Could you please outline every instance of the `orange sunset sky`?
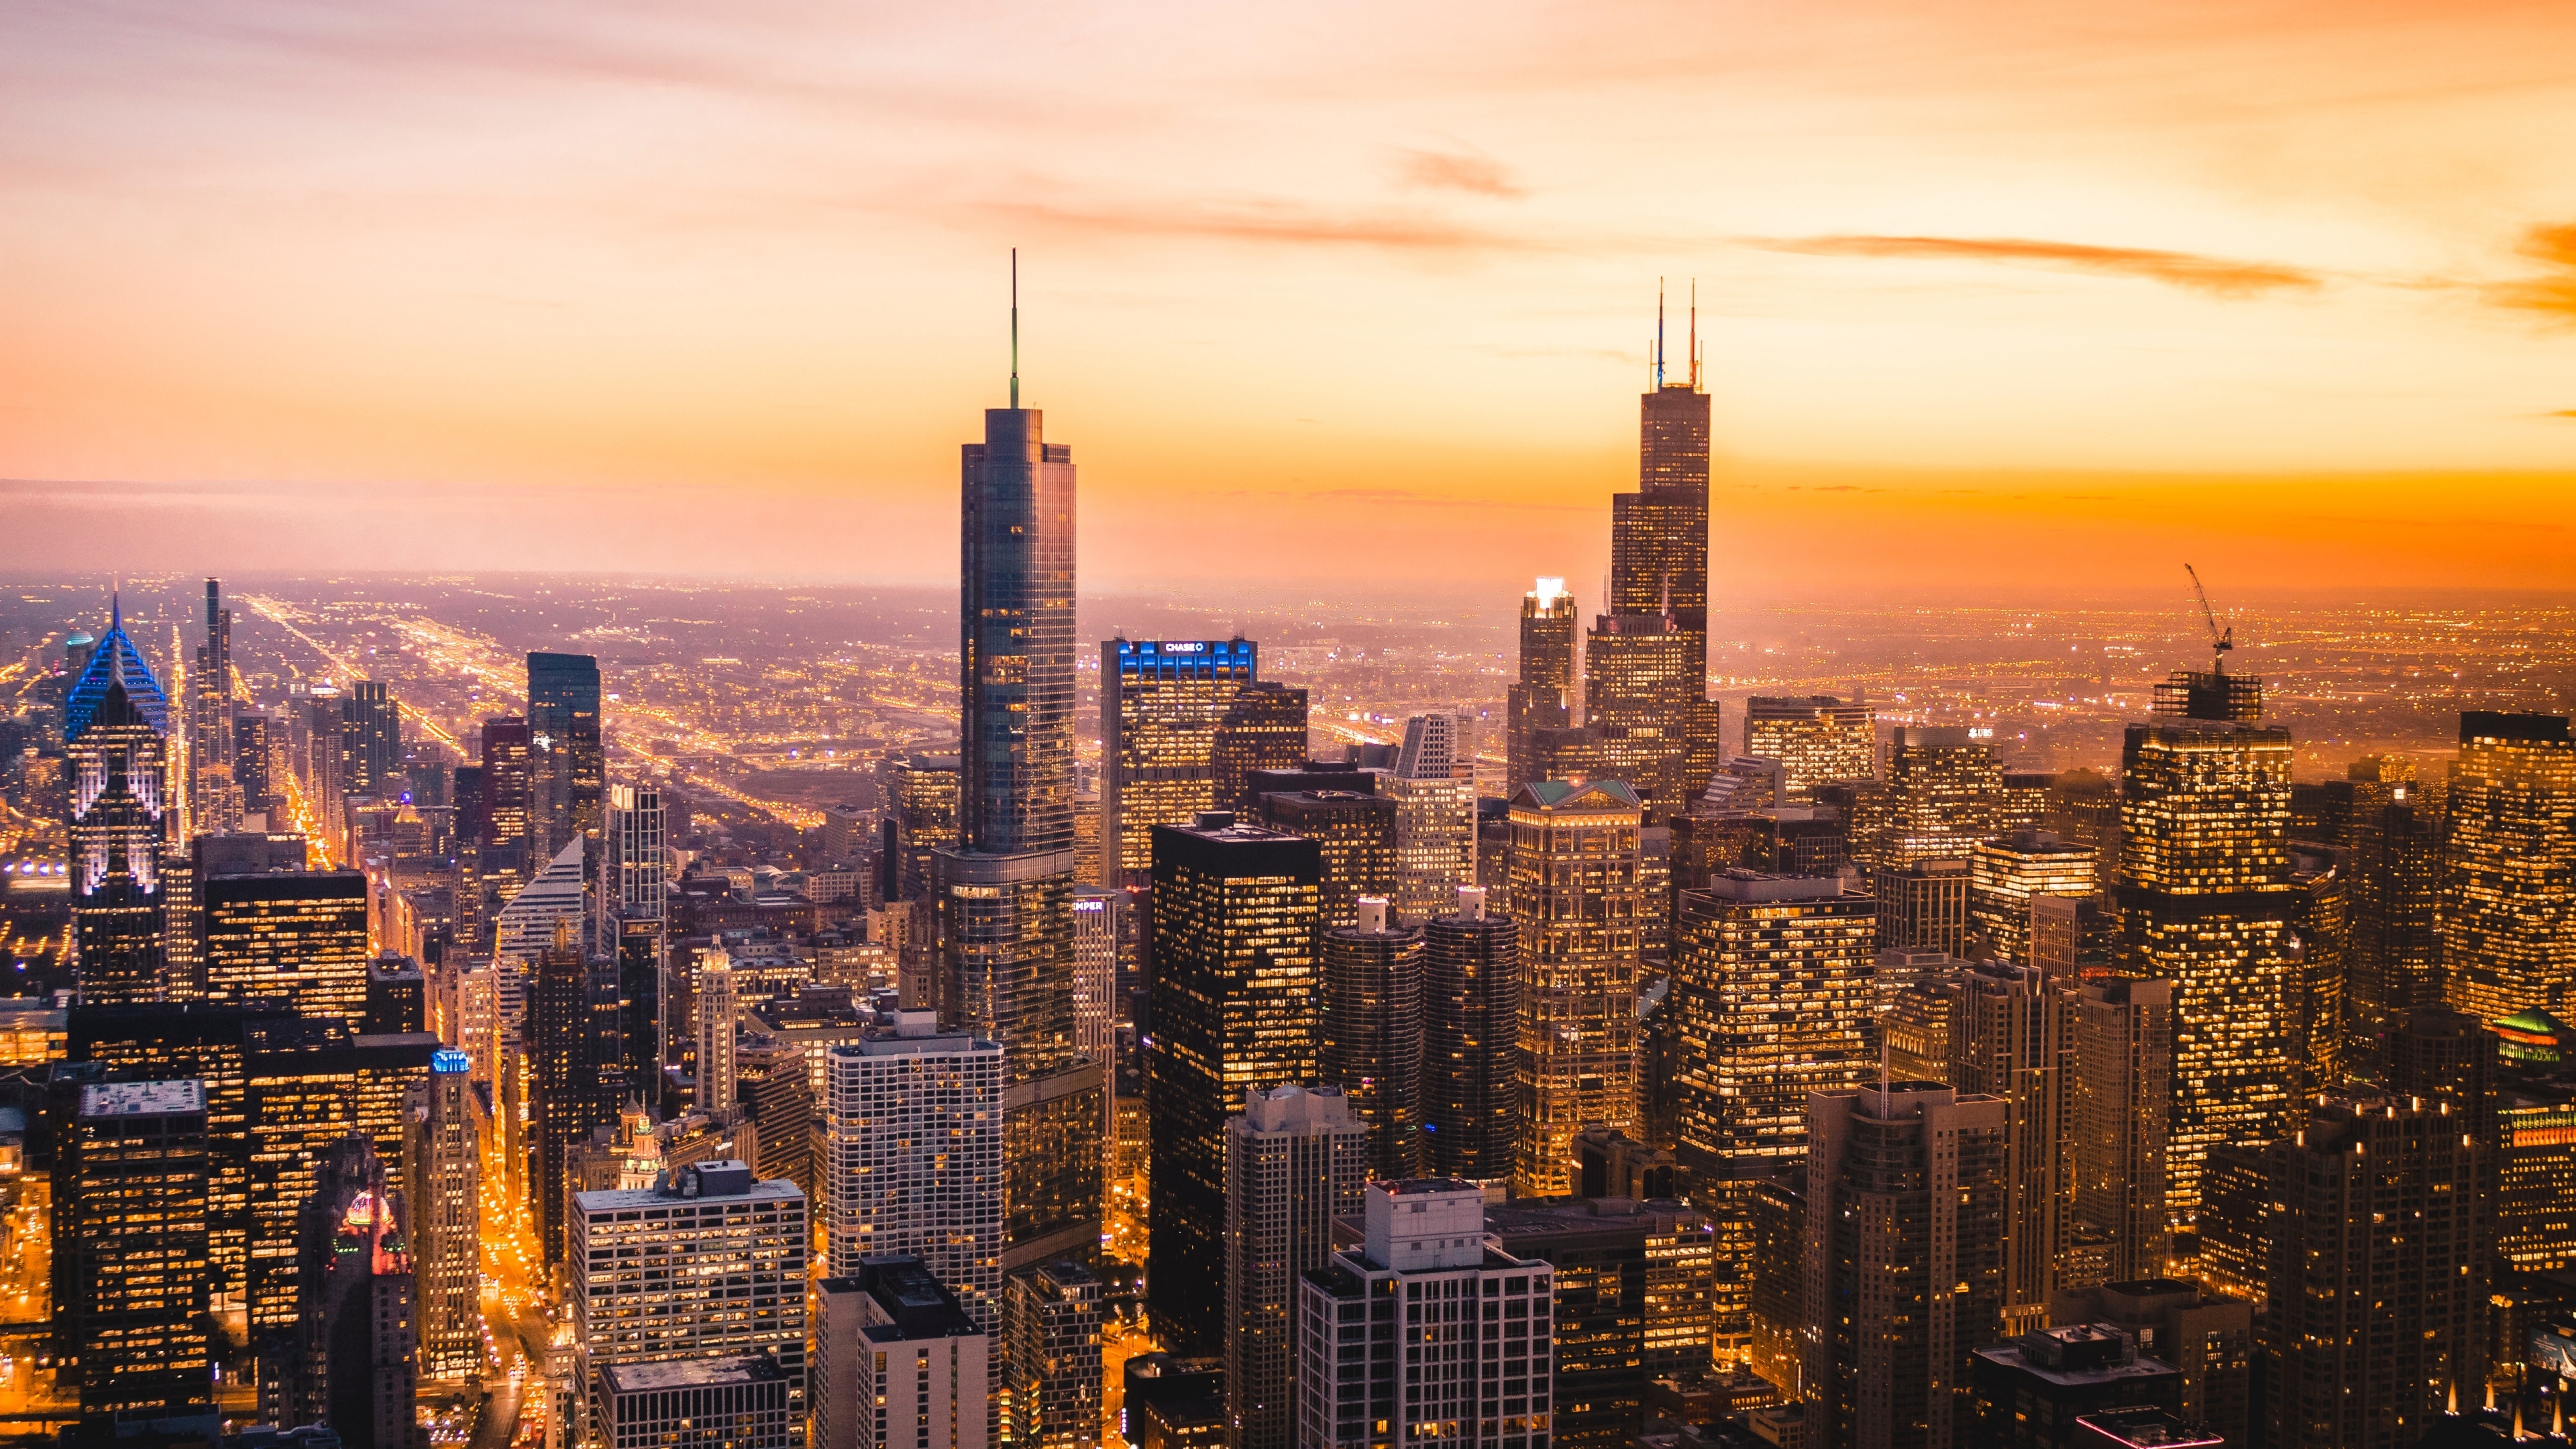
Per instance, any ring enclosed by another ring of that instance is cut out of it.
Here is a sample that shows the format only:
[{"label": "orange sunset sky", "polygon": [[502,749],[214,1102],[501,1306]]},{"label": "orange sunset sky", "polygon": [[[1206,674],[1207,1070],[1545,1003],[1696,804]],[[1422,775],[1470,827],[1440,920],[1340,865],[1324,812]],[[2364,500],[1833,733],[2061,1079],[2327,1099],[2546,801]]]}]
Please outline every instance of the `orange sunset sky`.
[{"label": "orange sunset sky", "polygon": [[953,580],[957,448],[1004,397],[1007,248],[1022,247],[1024,394],[1080,464],[1086,590],[1301,580],[1517,591],[1532,573],[1567,574],[1590,606],[1606,549],[1606,493],[1631,477],[1657,277],[1670,278],[1674,366],[1693,277],[1718,434],[1714,535],[1719,601],[1859,589],[1950,594],[2173,586],[2182,557],[2247,586],[2339,590],[2576,584],[2576,4],[1934,3],[1012,5],[556,0],[104,0],[0,7],[0,564],[11,569],[644,569],[920,582]]}]

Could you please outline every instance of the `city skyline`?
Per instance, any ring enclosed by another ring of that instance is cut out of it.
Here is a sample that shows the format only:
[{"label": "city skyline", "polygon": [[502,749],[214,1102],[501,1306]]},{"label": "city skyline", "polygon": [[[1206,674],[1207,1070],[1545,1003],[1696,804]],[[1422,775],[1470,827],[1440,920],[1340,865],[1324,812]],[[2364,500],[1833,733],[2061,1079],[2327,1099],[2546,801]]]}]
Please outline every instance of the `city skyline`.
[{"label": "city skyline", "polygon": [[[1124,588],[1232,580],[1246,563],[1184,546],[1212,530],[1308,529],[1360,514],[1462,543],[1418,558],[1376,539],[1268,575],[1508,585],[1545,573],[1592,595],[1606,551],[1582,517],[1631,476],[1624,397],[1647,378],[1655,280],[1665,279],[1677,343],[1695,279],[1716,446],[1717,596],[1817,583],[1877,590],[2005,587],[2152,583],[2173,556],[2276,586],[2563,585],[2576,405],[2562,372],[2576,245],[2544,137],[2576,91],[2551,65],[2576,22],[2542,7],[2235,12],[2187,5],[2121,23],[1868,5],[1829,17],[1673,11],[1613,32],[1519,8],[1463,29],[1439,13],[1227,21],[1068,15],[1004,33],[983,16],[821,15],[790,4],[716,28],[696,17],[392,11],[333,21],[269,0],[234,0],[182,20],[46,10],[4,21],[19,139],[0,153],[17,262],[0,295],[20,324],[0,346],[0,495],[19,524],[0,560],[261,570],[327,557],[371,568],[639,567],[929,582],[944,512],[945,448],[1003,378],[1002,254],[1027,246],[1029,400],[1084,421],[1087,579]],[[1013,101],[980,111],[946,98],[964,68],[1011,81]]]}]

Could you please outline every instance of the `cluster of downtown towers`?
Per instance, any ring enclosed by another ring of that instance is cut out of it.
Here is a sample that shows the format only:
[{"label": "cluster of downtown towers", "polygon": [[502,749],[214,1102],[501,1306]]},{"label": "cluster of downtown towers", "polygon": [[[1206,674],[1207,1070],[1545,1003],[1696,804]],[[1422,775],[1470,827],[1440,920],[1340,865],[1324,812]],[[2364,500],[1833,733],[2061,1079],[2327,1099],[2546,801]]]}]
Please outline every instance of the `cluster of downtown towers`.
[{"label": "cluster of downtown towers", "polygon": [[[1709,399],[1696,385],[1661,383],[1644,397],[1639,488],[1615,495],[1609,598],[1588,629],[1551,580],[1523,602],[1519,675],[1508,696],[1508,798],[1478,802],[1465,721],[1425,716],[1386,759],[1310,760],[1303,692],[1260,681],[1247,641],[1111,641],[1102,650],[1103,766],[1097,795],[1081,789],[1075,754],[1075,467],[1038,412],[988,411],[982,443],[966,445],[962,505],[961,729],[955,761],[915,757],[885,805],[888,895],[912,898],[933,948],[875,1045],[835,1068],[820,1109],[832,1144],[815,1174],[831,1260],[909,1252],[976,1324],[996,1324],[1007,1280],[1040,1277],[1058,1297],[1098,1244],[1118,1114],[1110,1031],[1118,958],[1142,988],[1130,1003],[1150,1157],[1148,1302],[1157,1334],[1190,1353],[1224,1354],[1229,1435],[1242,1449],[1449,1440],[1623,1444],[1628,1424],[1539,1387],[1462,1418],[1340,1417],[1291,1297],[1378,1269],[1331,1225],[1362,1213],[1362,1181],[1473,1185],[1496,1199],[1669,1198],[1708,1248],[1698,1286],[1636,1307],[1639,1339],[1684,1337],[1670,1367],[1746,1364],[1807,1411],[1807,1443],[1953,1444],[1988,1434],[1975,1356],[2098,1310],[2103,1287],[2166,1281],[2199,1308],[2239,1301],[2265,1324],[2201,1355],[2172,1407],[2233,1443],[2412,1444],[2435,1414],[2487,1396],[2489,1271],[2515,1221],[2500,1123],[2495,1022],[2547,1035],[2575,970],[2576,750],[2563,718],[2465,715],[2455,767],[2438,782],[2390,764],[2294,789],[2287,731],[2263,724],[2259,683],[2219,672],[2177,672],[2129,732],[2117,779],[2010,775],[1965,729],[1898,726],[1884,742],[1856,702],[1755,699],[1729,753],[1708,693]],[[153,851],[125,849],[156,801],[120,763],[155,727],[140,658],[110,666],[91,716],[67,725],[79,766],[73,834],[84,986],[94,1001],[172,994],[158,954]],[[999,1381],[1021,1437],[1085,1442],[1080,1414],[1031,1398],[1059,1376],[1013,1363]],[[564,775],[569,834],[609,844],[590,674],[587,762]],[[649,931],[636,958],[666,974],[609,988],[622,1012],[651,1017],[682,994]],[[658,1073],[678,1026],[655,1019],[600,1030]],[[953,1076],[863,1068],[857,1057],[954,1061]],[[1263,1137],[1317,1137],[1323,1148],[1263,1157]],[[2259,1413],[2245,1402],[2249,1359],[2270,1365]],[[2538,1168],[2563,1219],[2563,1151]],[[835,1424],[830,1449],[885,1440]],[[1296,1087],[1330,1106],[1283,1108]]]}]

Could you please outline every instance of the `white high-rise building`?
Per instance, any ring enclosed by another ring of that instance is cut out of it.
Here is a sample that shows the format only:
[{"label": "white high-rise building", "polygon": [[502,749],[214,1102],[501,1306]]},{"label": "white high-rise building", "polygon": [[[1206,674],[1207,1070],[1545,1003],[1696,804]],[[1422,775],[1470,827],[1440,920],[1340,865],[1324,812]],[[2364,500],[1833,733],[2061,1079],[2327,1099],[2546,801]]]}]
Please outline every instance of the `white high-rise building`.
[{"label": "white high-rise building", "polygon": [[607,821],[599,887],[603,923],[639,917],[663,920],[666,890],[663,811],[657,786],[645,785],[610,785],[606,792]]},{"label": "white high-rise building", "polygon": [[698,1023],[697,1083],[696,1106],[712,1115],[734,1106],[736,1089],[738,1001],[734,973],[729,962],[711,953],[702,953],[697,973],[696,1008]]},{"label": "white high-rise building", "polygon": [[480,1296],[480,1256],[479,1147],[470,1092],[470,1060],[463,1051],[443,1047],[433,1053],[429,1077],[411,1086],[406,1171],[414,1250],[420,1375],[433,1380],[480,1380],[484,1366]]},{"label": "white high-rise building", "polygon": [[1380,791],[1396,801],[1396,911],[1402,922],[1418,922],[1451,908],[1458,886],[1476,884],[1476,802],[1472,754],[1465,722],[1444,713],[1411,717],[1394,773],[1380,781]]},{"label": "white high-rise building", "polygon": [[[1340,1253],[1298,1283],[1300,1365],[1295,1443],[1313,1449],[1355,1449],[1422,1444],[1446,1449],[1545,1445],[1551,1437],[1553,1398],[1553,1269],[1548,1262],[1510,1257],[1484,1235],[1484,1189],[1463,1180],[1434,1179],[1367,1184],[1364,1249]],[[1384,1317],[1371,1311],[1381,1302],[1392,1306]]]},{"label": "white high-rise building", "polygon": [[1119,935],[1126,902],[1124,893],[1077,885],[1073,899],[1075,1041],[1077,1053],[1104,1067],[1102,1097],[1104,1158],[1115,1156],[1116,1071],[1111,1068],[1117,1017],[1116,986]]},{"label": "white high-rise building", "polygon": [[833,1046],[828,1055],[824,1110],[826,1159],[818,1165],[819,1188],[828,1205],[828,1262],[837,1269],[882,1254],[910,1254],[919,1257],[982,1329],[995,1332],[1000,1299],[1003,1238],[1003,1045],[941,1030],[929,1011],[899,1011],[881,1016],[882,1028],[864,1041]]},{"label": "white high-rise building", "polygon": [[739,1161],[712,1161],[678,1168],[658,1190],[578,1192],[568,1226],[574,1341],[580,1358],[582,1397],[590,1398],[600,1367],[770,1352],[788,1379],[791,1417],[804,1413],[809,1223],[806,1195],[789,1180],[754,1181],[751,1167]]},{"label": "white high-rise building", "polygon": [[1294,1443],[1295,1405],[1292,1391],[1298,1359],[1294,1333],[1297,1283],[1331,1256],[1333,1221],[1362,1213],[1369,1161],[1369,1131],[1341,1088],[1287,1085],[1247,1090],[1245,1110],[1225,1123],[1225,1357],[1230,1443],[1236,1449],[1287,1449]]},{"label": "white high-rise building", "polygon": [[559,923],[569,923],[578,931],[582,922],[585,898],[582,837],[576,834],[543,870],[521,888],[500,911],[495,924],[495,956],[498,960],[528,962],[553,945]]}]

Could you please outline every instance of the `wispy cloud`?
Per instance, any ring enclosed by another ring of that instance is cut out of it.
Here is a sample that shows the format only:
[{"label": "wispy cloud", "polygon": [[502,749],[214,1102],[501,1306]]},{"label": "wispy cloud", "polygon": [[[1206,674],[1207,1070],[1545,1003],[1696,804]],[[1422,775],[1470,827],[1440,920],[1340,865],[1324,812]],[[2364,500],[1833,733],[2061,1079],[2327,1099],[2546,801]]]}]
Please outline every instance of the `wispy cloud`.
[{"label": "wispy cloud", "polygon": [[1526,189],[1515,182],[1504,165],[1490,158],[1471,154],[1413,150],[1404,151],[1403,178],[1408,185],[1425,188],[1457,190],[1490,197],[1511,199],[1527,195]]},{"label": "wispy cloud", "polygon": [[[2576,325],[2576,224],[2538,225],[2527,230],[2518,252],[2542,263],[2544,269],[2537,274],[2488,287],[2484,293],[2486,300],[2495,306],[2544,314],[2562,323]],[[2576,417],[2576,410],[2556,415]]]},{"label": "wispy cloud", "polygon": [[1027,203],[997,204],[988,210],[1067,230],[1146,236],[1191,237],[1257,242],[1368,247],[1428,253],[1552,251],[1547,244],[1425,213],[1406,211],[1334,211],[1276,199],[1246,199],[1227,202],[1211,201],[1066,207]]},{"label": "wispy cloud", "polygon": [[1745,238],[1744,244],[1766,250],[1818,256],[1959,260],[2048,267],[2143,279],[2221,297],[2247,297],[2288,290],[2314,290],[2324,283],[2320,273],[2288,264],[2247,261],[2169,250],[2102,246],[2031,239],[1872,235],[1830,235],[1798,238]]}]

